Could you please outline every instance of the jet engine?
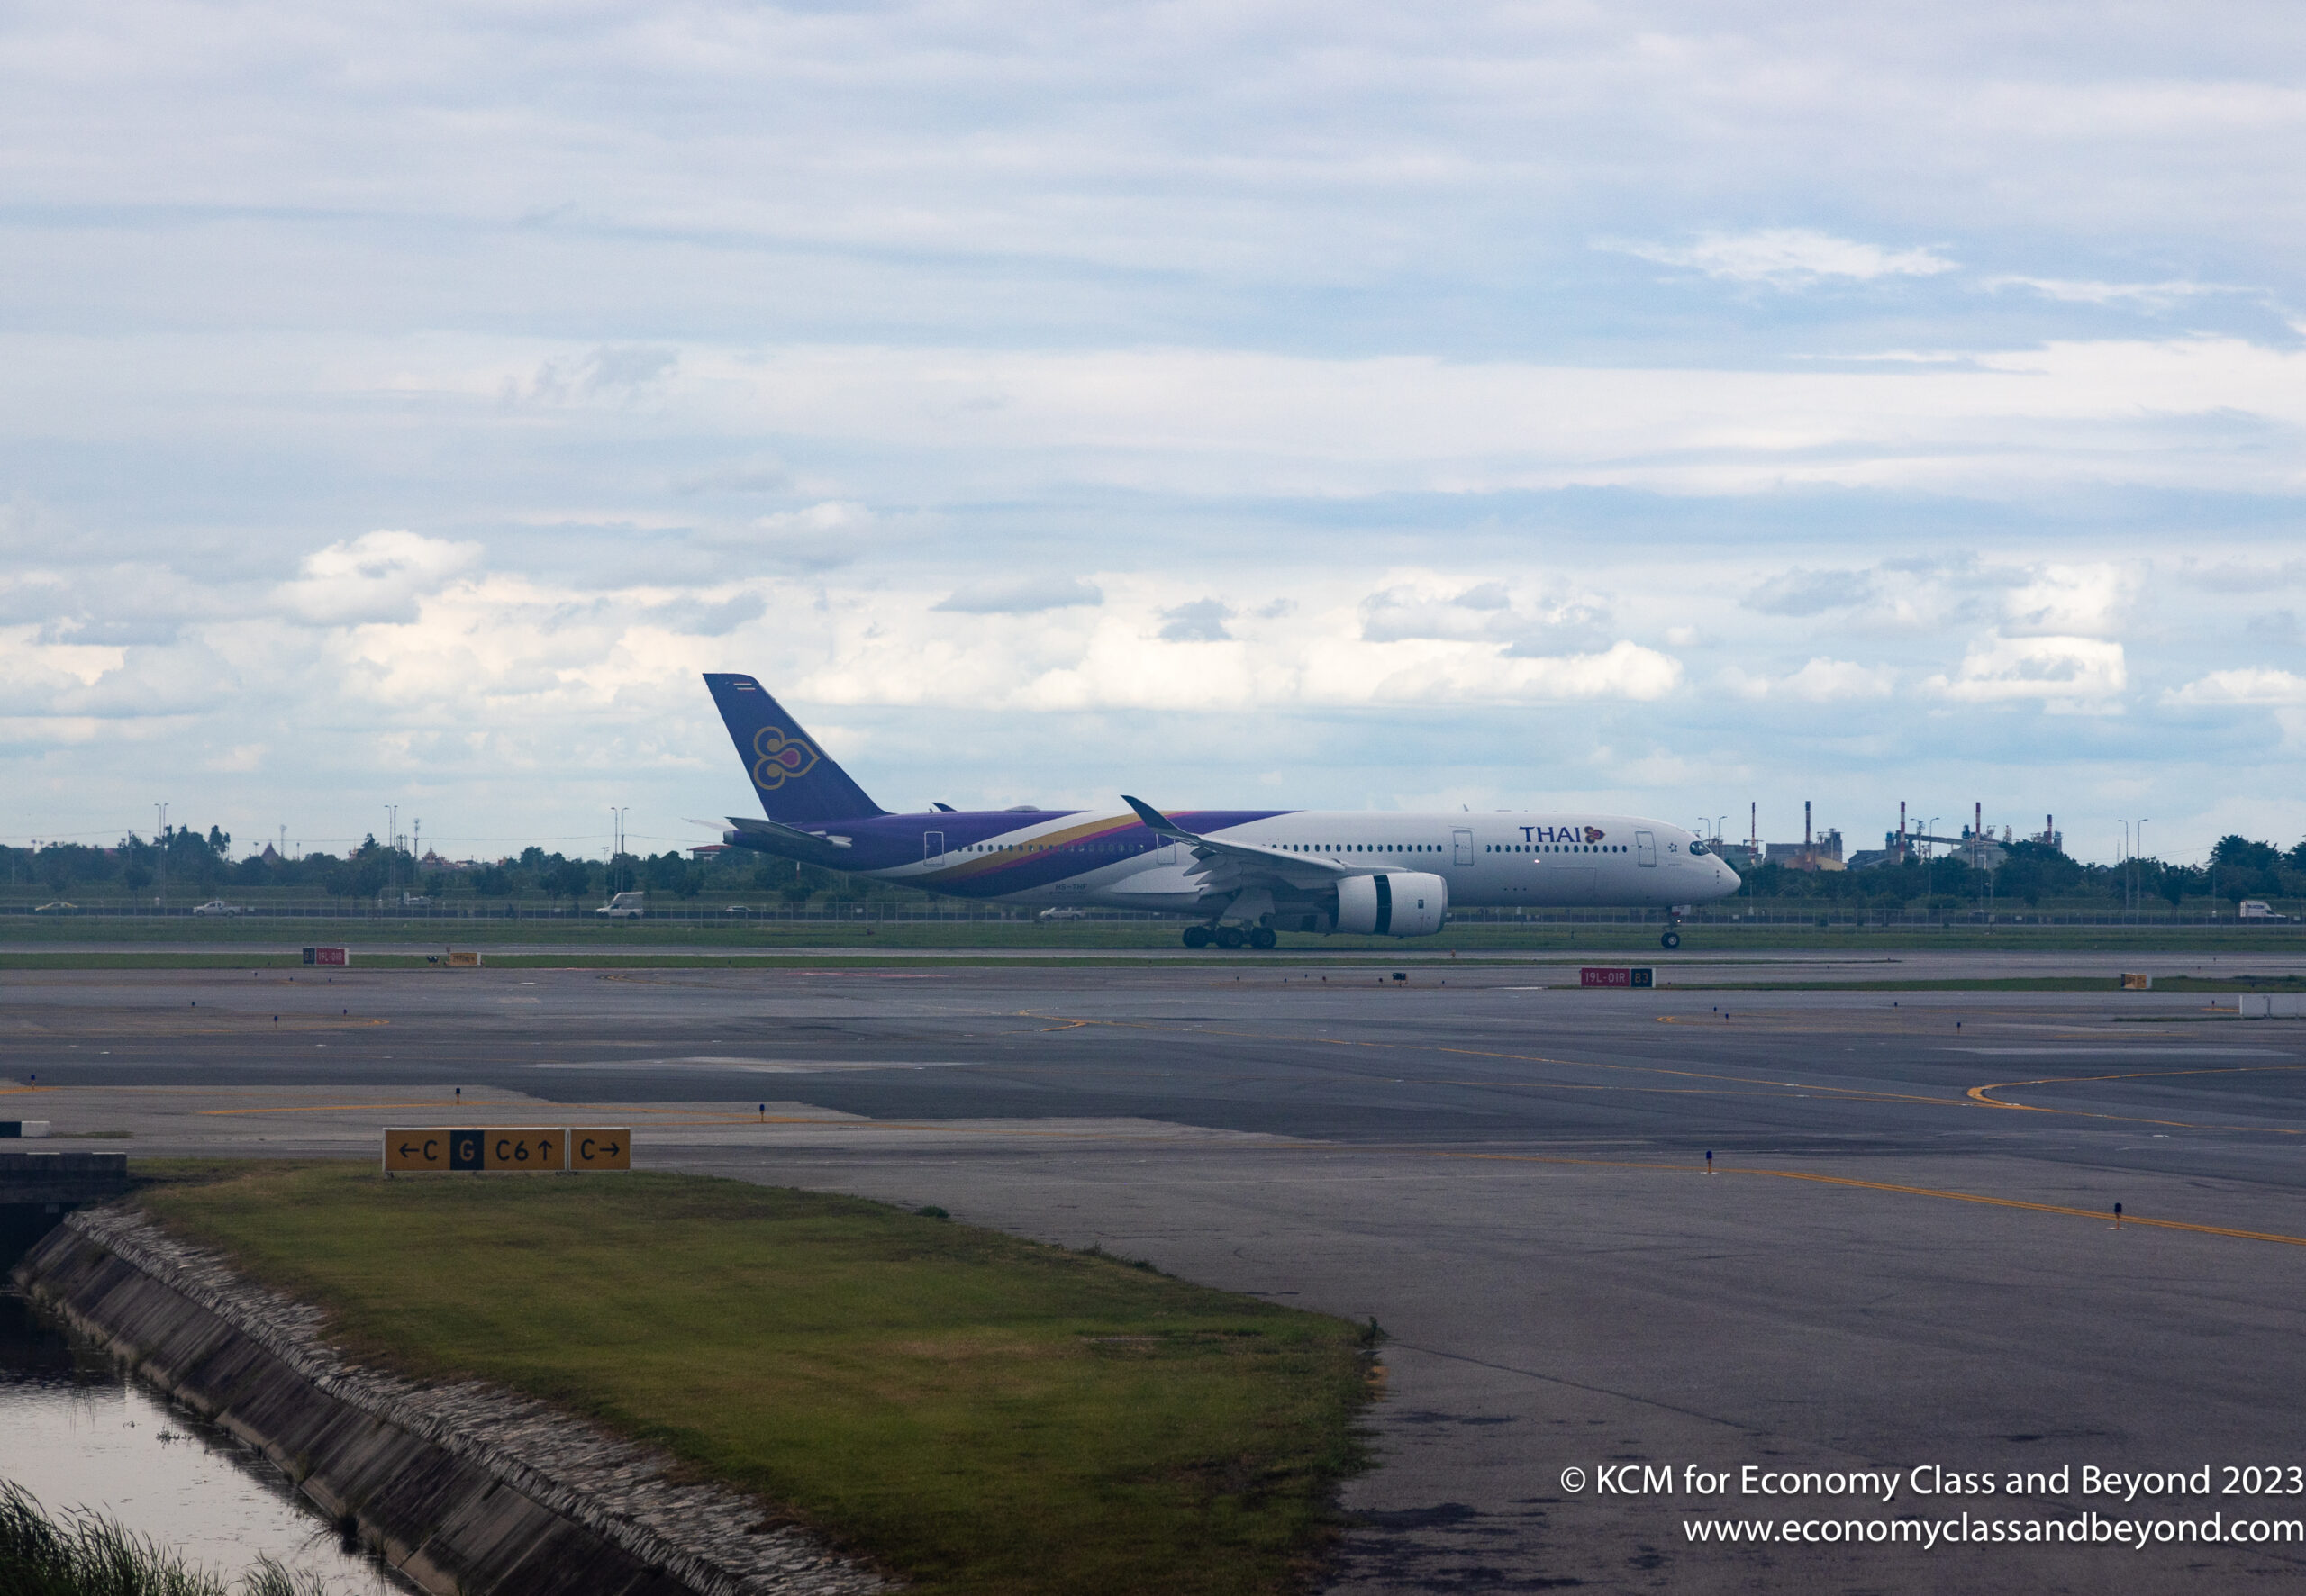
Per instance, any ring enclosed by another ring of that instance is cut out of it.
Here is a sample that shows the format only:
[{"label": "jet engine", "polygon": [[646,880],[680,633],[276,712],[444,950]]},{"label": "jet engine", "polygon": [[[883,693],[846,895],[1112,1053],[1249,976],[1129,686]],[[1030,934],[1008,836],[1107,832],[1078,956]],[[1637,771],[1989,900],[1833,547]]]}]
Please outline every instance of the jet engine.
[{"label": "jet engine", "polygon": [[1439,875],[1425,873],[1403,872],[1345,877],[1339,882],[1335,929],[1339,932],[1399,937],[1424,936],[1439,932],[1446,920],[1448,898],[1447,882]]}]

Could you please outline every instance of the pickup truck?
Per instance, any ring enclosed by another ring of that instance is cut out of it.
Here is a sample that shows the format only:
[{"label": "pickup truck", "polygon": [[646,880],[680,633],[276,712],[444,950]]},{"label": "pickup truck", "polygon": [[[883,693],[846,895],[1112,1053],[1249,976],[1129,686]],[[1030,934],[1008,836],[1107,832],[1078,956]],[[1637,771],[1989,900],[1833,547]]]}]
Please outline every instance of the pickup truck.
[{"label": "pickup truck", "polygon": [[195,907],[191,912],[196,916],[235,916],[247,912],[244,909],[222,900],[213,900]]},{"label": "pickup truck", "polygon": [[595,915],[609,918],[641,918],[645,912],[645,892],[619,892],[606,903],[595,909]]}]

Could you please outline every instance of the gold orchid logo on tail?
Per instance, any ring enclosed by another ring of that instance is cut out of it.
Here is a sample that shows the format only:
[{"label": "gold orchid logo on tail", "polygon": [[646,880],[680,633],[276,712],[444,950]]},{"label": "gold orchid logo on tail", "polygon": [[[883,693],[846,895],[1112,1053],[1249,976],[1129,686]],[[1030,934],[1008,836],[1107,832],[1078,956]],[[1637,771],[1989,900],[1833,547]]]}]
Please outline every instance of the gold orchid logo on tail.
[{"label": "gold orchid logo on tail", "polygon": [[820,755],[810,744],[799,739],[786,737],[781,729],[766,725],[757,732],[752,742],[757,757],[751,766],[752,778],[760,791],[773,792],[787,782],[805,775],[819,762]]}]

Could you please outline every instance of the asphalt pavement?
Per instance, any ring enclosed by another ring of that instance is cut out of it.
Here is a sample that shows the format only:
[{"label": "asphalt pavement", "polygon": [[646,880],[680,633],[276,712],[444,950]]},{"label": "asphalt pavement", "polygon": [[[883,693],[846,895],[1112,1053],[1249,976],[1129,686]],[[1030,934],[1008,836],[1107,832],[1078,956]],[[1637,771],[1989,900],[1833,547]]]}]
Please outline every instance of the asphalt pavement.
[{"label": "asphalt pavement", "polygon": [[[75,1131],[130,1131],[132,1151],[370,1155],[384,1123],[630,1119],[640,1164],[867,1193],[1073,1246],[1094,1242],[1182,1275],[1382,1325],[1387,1390],[1372,1419],[1384,1462],[1347,1492],[1357,1515],[1331,1587],[1339,1591],[1530,1590],[2220,1590],[2299,1580],[2306,1543],[2033,1545],[2085,1514],[2153,1524],[2306,1519],[2306,1477],[2223,1472],[2306,1465],[2300,1422],[2306,1372],[2306,1021],[2238,1020],[2229,998],[2189,994],[1575,990],[1563,966],[1143,967],[403,972],[107,972],[0,975],[0,1039],[17,1094],[0,1108]],[[1936,956],[1888,979],[2006,975],[1996,956]],[[1749,1518],[1810,1537],[1797,1546],[1698,1541]],[[2178,1471],[2135,1494],[2083,1492],[2084,1471]],[[2283,973],[2275,961],[2219,955],[2215,973]],[[1786,1471],[1819,1476],[1777,1496],[1752,1481]],[[2097,954],[2090,967],[2210,966]],[[1994,1493],[1944,1490],[1947,1475],[1992,1474]]]}]

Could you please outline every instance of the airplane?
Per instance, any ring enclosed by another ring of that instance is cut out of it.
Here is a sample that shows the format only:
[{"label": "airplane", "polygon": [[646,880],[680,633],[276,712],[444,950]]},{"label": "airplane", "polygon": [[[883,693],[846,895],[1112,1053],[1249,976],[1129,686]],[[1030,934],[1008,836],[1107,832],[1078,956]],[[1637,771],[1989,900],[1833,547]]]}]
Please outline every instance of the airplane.
[{"label": "airplane", "polygon": [[766,819],[730,816],[723,844],[965,899],[1040,908],[1094,907],[1148,911],[1190,918],[1185,946],[1273,948],[1282,932],[1419,937],[1440,931],[1451,907],[1666,907],[1670,914],[1662,946],[1678,948],[1680,919],[1693,904],[1735,893],[1740,879],[1699,835],[1664,821],[1582,811],[1433,813],[1266,810],[1160,810],[1127,793],[1117,809],[961,811],[941,803],[924,812],[894,814],[876,805],[751,676],[705,672],[704,678],[743,761]]}]

